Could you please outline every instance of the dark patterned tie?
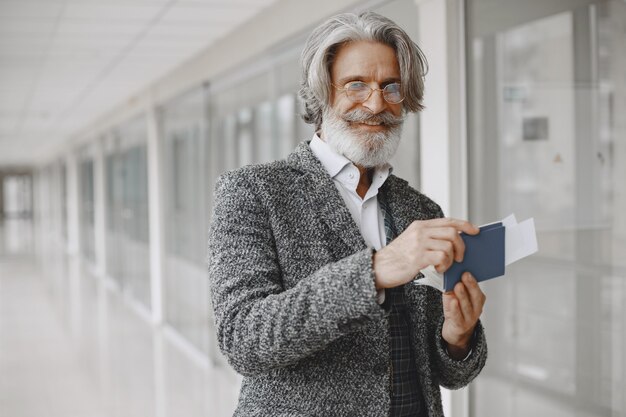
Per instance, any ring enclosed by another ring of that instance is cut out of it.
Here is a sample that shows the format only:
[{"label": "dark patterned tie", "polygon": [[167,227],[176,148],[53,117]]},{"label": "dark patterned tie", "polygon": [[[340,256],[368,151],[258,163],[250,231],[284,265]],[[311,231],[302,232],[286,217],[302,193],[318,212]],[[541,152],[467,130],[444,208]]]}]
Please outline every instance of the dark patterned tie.
[{"label": "dark patterned tie", "polygon": [[[391,380],[392,378],[390,417],[416,417],[426,416],[425,410],[422,406],[423,402],[410,336],[410,320],[404,297],[404,285],[386,290],[384,307],[389,309],[390,343],[392,370]],[[389,209],[383,196],[379,194],[378,200],[383,216],[387,245],[398,235]]]}]

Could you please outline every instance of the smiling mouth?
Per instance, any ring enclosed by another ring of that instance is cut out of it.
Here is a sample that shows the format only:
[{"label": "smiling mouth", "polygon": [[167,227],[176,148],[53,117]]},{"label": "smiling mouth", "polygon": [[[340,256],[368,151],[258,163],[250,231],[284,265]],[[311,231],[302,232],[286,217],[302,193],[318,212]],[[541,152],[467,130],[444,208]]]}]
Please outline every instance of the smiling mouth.
[{"label": "smiling mouth", "polygon": [[358,121],[360,122],[351,122],[352,126],[367,129],[374,129],[378,130],[382,129],[386,129],[388,126],[382,122],[362,121]]}]

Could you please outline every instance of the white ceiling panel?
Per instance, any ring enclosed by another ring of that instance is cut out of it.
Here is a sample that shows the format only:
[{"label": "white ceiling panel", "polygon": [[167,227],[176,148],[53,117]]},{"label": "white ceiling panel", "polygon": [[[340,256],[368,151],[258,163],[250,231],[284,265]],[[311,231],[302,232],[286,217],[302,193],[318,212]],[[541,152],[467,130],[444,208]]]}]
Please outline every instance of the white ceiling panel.
[{"label": "white ceiling panel", "polygon": [[13,156],[20,151],[19,149],[15,149],[15,139],[13,135],[8,135],[0,133],[0,165],[4,164],[9,164],[13,162]]},{"label": "white ceiling panel", "polygon": [[51,92],[37,92],[37,94],[30,99],[28,112],[25,116],[29,117],[35,115],[49,119],[56,119],[61,109],[66,108],[77,99],[81,91],[80,89],[68,89],[64,91],[57,91],[55,95]]},{"label": "white ceiling panel", "polygon": [[211,44],[216,39],[232,31],[275,0],[0,0],[0,164],[35,162],[39,156],[56,149],[77,131],[85,128],[119,105],[129,100],[140,91]]},{"label": "white ceiling panel", "polygon": [[105,66],[119,55],[123,47],[119,46],[110,46],[108,47],[101,45],[94,44],[90,45],[78,45],[60,44],[52,46],[49,50],[47,56],[47,62],[53,65],[56,63],[61,64],[68,62],[80,64],[96,64],[100,67]]},{"label": "white ceiling panel", "polygon": [[197,6],[186,7],[182,5],[169,10],[162,19],[163,23],[179,24],[183,25],[190,24],[217,24],[221,26],[225,24],[231,24],[237,22],[241,22],[250,16],[254,15],[259,8],[249,6],[231,7],[213,7]]},{"label": "white ceiling panel", "polygon": [[261,7],[265,7],[269,5],[276,0],[178,0],[177,5],[184,6],[218,7],[226,7],[230,5],[237,6],[248,6],[257,8]]},{"label": "white ceiling panel", "polygon": [[0,65],[7,65],[13,56],[41,56],[46,53],[46,51],[50,42],[49,36],[42,35],[25,37],[17,37],[9,35],[0,37]]},{"label": "white ceiling panel", "polygon": [[52,48],[61,47],[81,47],[88,46],[94,48],[116,48],[120,49],[126,47],[138,34],[122,34],[114,33],[108,34],[104,33],[95,35],[96,34],[86,33],[84,35],[70,34],[57,34],[51,46]]},{"label": "white ceiling panel", "polygon": [[13,132],[14,132],[16,125],[16,121],[14,118],[10,118],[2,117],[2,115],[0,115],[0,134],[3,134],[8,135]]},{"label": "white ceiling panel", "polygon": [[[107,0],[106,3],[111,6],[123,7],[131,5],[138,6],[147,6],[162,5],[173,2],[179,1],[181,0]],[[55,0],[58,1],[64,1],[68,4],[76,3],[84,5],[85,4],[98,4],[102,3],[102,0]],[[198,0],[203,2],[207,0]]]},{"label": "white ceiling panel", "polygon": [[46,92],[51,92],[59,90],[66,90],[69,85],[74,88],[78,85],[85,83],[92,79],[101,71],[102,65],[99,61],[78,62],[66,60],[62,62],[48,61],[41,74],[39,81],[41,85],[40,90]]},{"label": "white ceiling panel", "polygon": [[0,15],[0,37],[11,36],[15,38],[22,36],[39,35],[43,34],[47,35],[54,32],[57,24],[56,19],[50,18],[12,17]]},{"label": "white ceiling panel", "polygon": [[143,25],[137,25],[137,22],[115,19],[105,19],[94,18],[90,19],[63,20],[58,24],[57,35],[81,36],[102,35],[135,35],[143,30]]},{"label": "white ceiling panel", "polygon": [[[28,134],[39,134],[51,131],[51,125],[53,121],[49,115],[43,114],[30,114],[25,117],[21,122],[22,127],[18,126],[18,129],[20,129],[20,133],[24,133],[23,125],[28,125]],[[58,128],[54,128],[53,131],[58,132],[59,130]]]},{"label": "white ceiling panel", "polygon": [[[94,116],[94,112],[103,112],[103,106],[90,106],[84,108],[80,107],[69,117],[61,117],[61,115],[53,119],[51,125],[53,129],[61,131],[67,131],[71,132],[83,127],[85,122],[92,123],[98,118]],[[110,103],[108,103],[110,107]],[[65,140],[67,140],[66,136]]]},{"label": "white ceiling panel", "polygon": [[146,55],[160,55],[164,56],[179,55],[183,55],[187,56],[198,49],[209,44],[212,39],[208,36],[186,37],[179,36],[171,37],[164,39],[161,37],[148,36],[139,42],[135,48],[128,54],[128,59],[135,61]]},{"label": "white ceiling panel", "polygon": [[140,65],[133,65],[131,62],[118,67],[111,73],[106,76],[106,83],[109,87],[108,91],[113,91],[110,89],[116,89],[122,94],[121,98],[124,99],[136,93],[136,85],[146,79],[155,79],[165,74],[163,73],[169,70],[169,69],[161,65],[151,65],[144,63]]},{"label": "white ceiling panel", "polygon": [[17,18],[29,17],[30,18],[55,18],[62,13],[65,5],[61,2],[47,1],[43,0],[35,1],[31,0],[27,1],[21,0],[3,0],[0,3],[0,16],[6,17]]},{"label": "white ceiling panel", "polygon": [[[203,42],[202,35],[193,36],[185,35],[171,35],[167,36],[163,35],[155,35],[151,33],[144,37],[138,42],[133,50],[134,51],[145,46],[150,47],[158,46],[171,47],[182,47],[184,48],[188,45],[198,45]],[[132,54],[128,55],[132,57]]]},{"label": "white ceiling panel", "polygon": [[[173,45],[169,44],[161,45],[149,44],[141,44],[135,48],[129,54],[129,59],[136,60],[160,58],[166,59],[170,61],[173,60],[181,60],[179,62],[185,59],[190,53],[185,47],[184,45]],[[163,65],[167,65],[167,63],[163,61]],[[152,59],[150,62],[153,63]]]},{"label": "white ceiling panel", "polygon": [[3,137],[6,142],[11,138],[15,139],[17,136],[16,134],[17,132],[16,126],[18,122],[14,119],[4,118],[0,118],[0,141]]},{"label": "white ceiling panel", "polygon": [[217,23],[208,24],[204,22],[194,24],[192,23],[186,25],[170,24],[161,24],[151,29],[148,36],[154,39],[163,39],[181,37],[197,39],[208,35],[212,36],[223,35],[225,30],[229,29],[231,25],[225,24],[221,25]]},{"label": "white ceiling panel", "polygon": [[100,2],[98,3],[68,3],[64,11],[63,18],[68,20],[93,19],[113,19],[121,21],[127,20],[134,21],[138,23],[152,20],[164,6],[158,3],[152,4],[145,3],[137,5],[132,3],[116,3]]},{"label": "white ceiling panel", "polygon": [[13,91],[21,91],[25,88],[28,88],[33,82],[33,77],[38,73],[38,69],[33,67],[27,68],[4,68],[0,67],[0,92]]},{"label": "white ceiling panel", "polygon": [[16,119],[19,117],[20,111],[26,100],[26,95],[20,91],[0,90],[0,95],[2,98],[0,101],[0,118],[7,118],[11,117]]}]

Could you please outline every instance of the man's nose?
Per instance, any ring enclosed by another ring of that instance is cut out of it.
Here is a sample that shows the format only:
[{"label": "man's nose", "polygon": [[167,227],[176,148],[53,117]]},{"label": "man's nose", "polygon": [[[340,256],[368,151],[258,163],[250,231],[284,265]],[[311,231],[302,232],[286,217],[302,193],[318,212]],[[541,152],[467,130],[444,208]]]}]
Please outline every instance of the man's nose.
[{"label": "man's nose", "polygon": [[371,113],[376,114],[380,113],[385,110],[387,106],[387,102],[384,100],[382,91],[378,89],[374,89],[367,100],[361,104],[368,109]]}]

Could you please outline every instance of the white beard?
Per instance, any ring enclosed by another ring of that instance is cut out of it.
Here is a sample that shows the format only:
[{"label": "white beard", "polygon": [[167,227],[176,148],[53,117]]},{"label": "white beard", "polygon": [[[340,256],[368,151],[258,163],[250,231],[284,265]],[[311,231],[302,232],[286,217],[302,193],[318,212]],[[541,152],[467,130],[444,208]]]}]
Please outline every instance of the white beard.
[{"label": "white beard", "polygon": [[[324,141],[338,153],[346,157],[356,165],[366,168],[381,166],[389,162],[396,152],[401,138],[402,125],[404,117],[399,118],[390,114],[382,115],[373,115],[358,109],[348,113],[342,117],[329,107],[324,110],[321,128]],[[381,118],[390,120],[386,131],[376,132],[357,132],[348,120],[377,120]]]}]

